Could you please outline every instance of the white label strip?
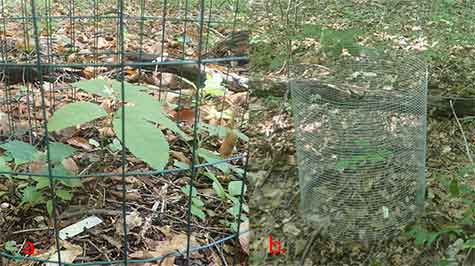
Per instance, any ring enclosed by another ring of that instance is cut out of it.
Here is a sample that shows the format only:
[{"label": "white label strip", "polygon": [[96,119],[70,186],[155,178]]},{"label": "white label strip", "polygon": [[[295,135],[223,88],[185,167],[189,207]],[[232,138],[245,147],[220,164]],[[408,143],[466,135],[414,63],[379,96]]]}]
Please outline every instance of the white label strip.
[{"label": "white label strip", "polygon": [[62,241],[63,240],[73,237],[103,222],[101,219],[96,216],[91,216],[67,227],[59,231],[59,237]]}]

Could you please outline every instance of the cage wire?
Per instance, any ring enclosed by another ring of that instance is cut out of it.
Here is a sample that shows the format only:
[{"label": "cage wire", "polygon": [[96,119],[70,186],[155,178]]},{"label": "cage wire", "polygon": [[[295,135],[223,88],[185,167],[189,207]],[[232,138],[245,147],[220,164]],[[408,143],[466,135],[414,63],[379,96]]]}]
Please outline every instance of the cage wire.
[{"label": "cage wire", "polygon": [[358,47],[351,47],[346,50],[346,54],[326,66],[302,64],[291,67],[292,77],[290,84],[295,133],[301,195],[301,207],[305,220],[331,238],[339,240],[376,240],[393,237],[414,219],[423,207],[425,188],[426,123],[427,71],[423,61],[410,54]]},{"label": "cage wire", "polygon": [[[243,0],[142,0],[130,1],[66,0],[0,0],[1,107],[0,128],[0,256],[2,261],[14,264],[39,263],[70,265],[146,264],[153,262],[165,265],[209,265],[211,261],[217,265],[236,265],[245,257],[239,243],[242,224],[246,222],[248,209],[246,204],[247,136],[243,133],[247,125],[247,68],[248,36],[246,25],[247,7]],[[26,254],[24,247],[28,240],[37,250]]]}]

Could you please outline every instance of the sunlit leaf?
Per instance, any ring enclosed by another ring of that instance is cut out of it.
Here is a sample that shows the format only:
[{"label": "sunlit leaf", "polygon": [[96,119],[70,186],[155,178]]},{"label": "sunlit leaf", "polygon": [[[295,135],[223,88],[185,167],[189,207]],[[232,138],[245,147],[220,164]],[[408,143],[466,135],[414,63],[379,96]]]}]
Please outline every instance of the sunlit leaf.
[{"label": "sunlit leaf", "polygon": [[1,149],[2,148],[8,151],[13,158],[14,159],[16,164],[21,164],[35,160],[39,154],[37,149],[32,145],[21,141],[14,140],[0,145]]},{"label": "sunlit leaf", "polygon": [[60,130],[68,127],[75,126],[85,123],[89,122],[102,117],[107,116],[106,111],[99,105],[87,102],[77,102],[68,104],[57,110],[49,120],[48,125],[48,130],[53,131]]}]

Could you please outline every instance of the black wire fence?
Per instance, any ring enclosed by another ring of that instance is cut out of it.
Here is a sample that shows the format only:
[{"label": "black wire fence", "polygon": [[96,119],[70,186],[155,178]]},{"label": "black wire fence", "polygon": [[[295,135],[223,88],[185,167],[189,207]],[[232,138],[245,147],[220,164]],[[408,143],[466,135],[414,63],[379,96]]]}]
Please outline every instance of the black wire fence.
[{"label": "black wire fence", "polygon": [[132,1],[64,0],[0,0],[0,102],[0,261],[5,264],[86,265],[246,265],[246,233],[248,208],[246,202],[247,137],[245,131],[247,124],[247,65],[248,39],[246,2],[237,0],[140,0]]}]

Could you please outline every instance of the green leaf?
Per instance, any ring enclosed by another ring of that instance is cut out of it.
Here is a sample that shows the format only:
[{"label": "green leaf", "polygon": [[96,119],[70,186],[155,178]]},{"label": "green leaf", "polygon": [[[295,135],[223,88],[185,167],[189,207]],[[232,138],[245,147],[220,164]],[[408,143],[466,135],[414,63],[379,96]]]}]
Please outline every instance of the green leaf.
[{"label": "green leaf", "polygon": [[174,166],[180,169],[189,169],[190,167],[191,166],[186,163],[182,162],[178,160],[174,160]]},{"label": "green leaf", "polygon": [[[137,157],[147,163],[153,168],[157,170],[163,170],[168,162],[169,158],[169,146],[166,138],[160,129],[155,127],[154,125],[141,118],[141,112],[137,113],[136,111],[126,110],[125,123],[126,126],[125,131],[125,144],[128,150]],[[113,125],[114,131],[119,139],[122,139],[122,123],[120,117],[120,111],[114,115]]]},{"label": "green leaf", "polygon": [[473,248],[471,249],[475,248],[475,239],[469,239],[465,241],[464,244],[464,249],[471,248]]},{"label": "green leaf", "polygon": [[205,175],[213,181],[213,182],[212,186],[216,193],[221,199],[225,199],[226,197],[226,193],[223,186],[221,184],[216,176],[212,172],[208,171],[207,171],[203,173]]},{"label": "green leaf", "polygon": [[37,189],[36,188],[32,186],[27,186],[23,191],[21,204],[24,204],[29,203],[33,205],[35,205],[44,202],[43,196],[42,196],[41,192],[37,191]]},{"label": "green leaf", "polygon": [[37,190],[39,190],[43,188],[51,186],[50,185],[50,181],[48,177],[42,176],[34,176],[31,178],[37,182],[36,187]]},{"label": "green leaf", "polygon": [[49,144],[50,152],[50,157],[51,161],[58,162],[62,162],[65,158],[69,157],[75,153],[77,151],[72,146],[57,142],[55,142]]},{"label": "green leaf", "polygon": [[[184,186],[181,189],[181,190],[185,195],[189,195],[190,186],[188,184]],[[196,197],[197,195],[197,191],[195,187],[192,187],[192,197]]]},{"label": "green leaf", "polygon": [[[5,156],[1,156],[3,157],[0,157],[0,171],[3,172],[12,172],[12,170],[8,164],[6,159]],[[10,177],[10,175],[3,174],[3,175],[8,177],[9,179]],[[1,174],[0,177],[2,176]]]},{"label": "green leaf", "polygon": [[0,198],[7,194],[7,192],[5,191],[0,191]]},{"label": "green leaf", "polygon": [[232,207],[227,209],[227,212],[231,214],[232,215],[234,216],[232,217],[238,217],[239,213],[239,206],[238,204],[234,204]]},{"label": "green leaf", "polygon": [[223,186],[218,182],[213,182],[212,186],[216,193],[217,193],[218,197],[222,198],[220,199],[225,199],[226,197],[226,192],[224,190]]},{"label": "green leaf", "polygon": [[13,254],[15,254],[17,250],[16,244],[17,245],[16,241],[9,241],[5,243],[4,249],[9,252]]},{"label": "green leaf", "polygon": [[457,178],[453,178],[450,183],[449,188],[449,192],[452,197],[456,197],[460,194],[458,182]]},{"label": "green leaf", "polygon": [[57,196],[61,199],[65,201],[67,201],[71,200],[73,195],[72,194],[72,193],[66,190],[62,189],[58,189],[55,191]]},{"label": "green leaf", "polygon": [[119,140],[120,139],[114,138],[113,142],[108,145],[108,147],[112,150],[110,151],[116,152],[120,150],[122,150],[122,146]]},{"label": "green leaf", "polygon": [[47,211],[50,217],[52,217],[53,213],[53,202],[52,200],[48,200],[46,203],[46,205]]},{"label": "green leaf", "polygon": [[[242,187],[243,183],[243,181],[230,181],[228,185],[228,191],[230,195],[236,196],[241,194]],[[244,194],[245,194],[247,189],[246,185],[244,185]]]},{"label": "green leaf", "polygon": [[96,147],[96,148],[101,146],[99,142],[98,142],[94,139],[90,138],[92,139],[89,139],[88,143],[89,141],[89,145],[90,144]]},{"label": "green leaf", "polygon": [[[80,179],[78,178],[59,178],[60,182],[61,183],[66,186],[69,187],[82,187],[82,183]],[[71,173],[67,170],[64,168],[63,164],[57,164],[59,165],[55,165],[55,166],[52,170],[53,175],[58,176],[63,176],[67,177],[71,176]],[[46,175],[47,173],[47,168],[45,173]]]},{"label": "green leaf", "polygon": [[230,170],[229,165],[227,162],[220,162],[224,160],[223,159],[219,154],[215,153],[203,148],[199,148],[198,151],[198,156],[202,157],[204,159],[209,163],[216,163],[212,165],[220,170],[224,173],[229,173]]},{"label": "green leaf", "polygon": [[192,197],[192,204],[199,208],[204,206],[204,204],[198,197],[194,197],[193,199]]},{"label": "green leaf", "polygon": [[223,85],[222,87],[223,77],[218,73],[207,73],[207,78],[205,82],[205,85],[203,89],[205,94],[208,94],[216,96],[224,96],[226,90]]},{"label": "green leaf", "polygon": [[108,79],[94,79],[92,80],[85,80],[74,83],[71,85],[73,86],[80,89],[92,94],[97,95],[104,97],[111,97],[117,94],[118,92],[117,88],[121,86],[119,81]]},{"label": "green leaf", "polygon": [[[164,110],[159,102],[149,95],[144,93],[139,93],[127,101],[133,103],[132,105],[127,107],[130,110],[134,110],[134,114],[136,117],[136,119],[142,118],[159,124],[159,125],[169,129],[176,134],[182,138],[187,141],[193,139],[189,136],[178,127],[175,121],[171,120],[167,115],[165,110]],[[131,113],[127,110],[126,115],[127,118],[127,113]]]},{"label": "green leaf", "polygon": [[[221,138],[224,138],[231,129],[222,126],[212,125],[204,123],[200,123],[199,128],[203,130],[205,130],[212,136],[217,136]],[[244,134],[237,129],[233,129],[234,132],[238,138],[248,143],[249,139],[249,138]]]},{"label": "green leaf", "polygon": [[196,206],[195,205],[191,205],[191,213],[195,216],[199,217],[202,220],[204,220],[206,216],[206,214],[200,209]]},{"label": "green leaf", "polygon": [[20,141],[14,140],[0,145],[0,147],[8,151],[10,154],[14,159],[16,164],[21,164],[35,160],[39,154],[37,149],[33,146],[30,144]]},{"label": "green leaf", "polygon": [[86,123],[102,117],[107,116],[106,111],[99,105],[87,102],[74,102],[66,105],[56,111],[50,119],[48,123],[48,131],[54,131]]}]

